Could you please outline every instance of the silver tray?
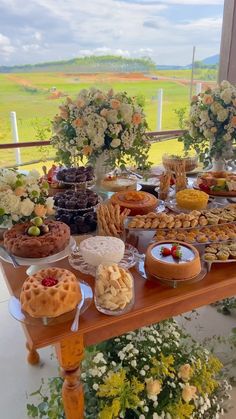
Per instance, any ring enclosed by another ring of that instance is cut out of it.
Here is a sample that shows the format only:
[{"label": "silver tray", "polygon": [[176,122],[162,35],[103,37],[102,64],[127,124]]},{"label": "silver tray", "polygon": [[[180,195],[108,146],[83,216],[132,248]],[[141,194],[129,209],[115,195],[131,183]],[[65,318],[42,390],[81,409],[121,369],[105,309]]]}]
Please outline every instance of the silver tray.
[{"label": "silver tray", "polygon": [[[13,296],[9,300],[8,306],[9,312],[13,318],[25,324],[29,324],[35,326],[53,326],[59,323],[63,323],[71,320],[72,323],[76,313],[76,308],[73,310],[60,316],[51,318],[47,317],[36,318],[32,317],[21,309],[21,304],[19,299]],[[83,302],[83,305],[80,312],[80,315],[84,313],[89,307],[92,301],[93,297],[93,293],[92,289],[89,284],[84,281],[79,281],[80,283],[81,290]]]},{"label": "silver tray", "polygon": [[128,227],[129,223],[133,220],[134,216],[132,217],[128,216],[130,217],[127,217],[124,223],[124,225],[125,229],[126,229],[133,232],[137,231],[138,232],[143,231],[141,232],[148,231],[157,231],[157,230],[161,231],[165,231],[169,232],[173,230],[178,230],[184,231],[197,229],[210,228],[226,225],[236,224],[236,220],[225,223],[212,224],[208,224],[203,226],[187,227],[181,227],[169,229],[167,228],[151,228],[145,229],[141,227],[139,228],[132,228]]},{"label": "silver tray", "polygon": [[[187,214],[191,212],[192,210],[183,209],[177,205],[176,198],[170,198],[165,201],[165,203],[166,207],[172,211],[178,213],[185,213]],[[214,197],[209,197],[208,205],[207,205],[206,209],[209,210],[213,208],[218,208],[216,207],[224,206],[224,203],[220,203],[216,201]]]}]

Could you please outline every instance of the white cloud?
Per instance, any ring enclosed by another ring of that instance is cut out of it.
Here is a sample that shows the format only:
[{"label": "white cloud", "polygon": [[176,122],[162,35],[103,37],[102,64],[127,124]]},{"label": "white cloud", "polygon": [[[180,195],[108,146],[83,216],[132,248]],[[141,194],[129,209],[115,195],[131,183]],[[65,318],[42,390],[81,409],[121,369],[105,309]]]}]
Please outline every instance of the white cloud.
[{"label": "white cloud", "polygon": [[11,42],[9,38],[0,33],[0,56],[2,55],[6,57],[4,58],[7,58],[13,53],[15,49],[11,44]]}]

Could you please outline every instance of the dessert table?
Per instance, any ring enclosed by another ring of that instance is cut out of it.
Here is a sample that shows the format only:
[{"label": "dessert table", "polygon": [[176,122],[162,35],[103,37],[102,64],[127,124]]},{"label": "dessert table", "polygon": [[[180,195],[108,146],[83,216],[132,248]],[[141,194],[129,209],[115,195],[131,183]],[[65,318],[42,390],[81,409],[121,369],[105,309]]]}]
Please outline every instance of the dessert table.
[{"label": "dessert table", "polygon": [[[64,379],[62,394],[66,417],[68,419],[82,419],[84,407],[83,389],[79,379],[80,369],[80,364],[83,358],[84,347],[97,343],[143,326],[152,324],[199,307],[236,294],[236,274],[234,264],[220,265],[215,265],[202,281],[182,286],[178,288],[173,288],[155,281],[145,280],[134,268],[131,270],[135,280],[135,305],[131,311],[121,316],[107,316],[97,311],[93,302],[86,312],[81,315],[80,320],[79,330],[76,334],[70,331],[72,321],[56,324],[52,326],[44,326],[43,323],[38,326],[27,324],[22,324],[26,337],[26,344],[28,351],[28,363],[33,364],[39,363],[39,356],[37,350],[49,345],[54,345]],[[16,269],[10,263],[2,262],[0,265],[3,271],[3,275],[11,295],[19,297],[21,287],[27,276],[26,268],[22,266]],[[75,273],[79,279],[85,280],[93,287],[95,280],[72,269],[67,258],[54,264],[58,267],[69,269]]]}]

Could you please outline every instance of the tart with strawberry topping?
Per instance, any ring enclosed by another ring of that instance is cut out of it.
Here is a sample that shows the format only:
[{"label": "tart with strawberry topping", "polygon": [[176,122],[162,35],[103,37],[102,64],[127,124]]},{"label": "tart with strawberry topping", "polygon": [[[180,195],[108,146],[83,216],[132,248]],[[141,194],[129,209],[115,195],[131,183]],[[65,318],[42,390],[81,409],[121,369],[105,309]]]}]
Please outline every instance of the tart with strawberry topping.
[{"label": "tart with strawberry topping", "polygon": [[201,265],[199,253],[195,247],[187,243],[181,242],[174,242],[167,241],[165,242],[159,242],[151,244],[147,249],[145,261],[145,268],[148,274],[154,277],[166,280],[189,280],[195,278],[201,271]]}]

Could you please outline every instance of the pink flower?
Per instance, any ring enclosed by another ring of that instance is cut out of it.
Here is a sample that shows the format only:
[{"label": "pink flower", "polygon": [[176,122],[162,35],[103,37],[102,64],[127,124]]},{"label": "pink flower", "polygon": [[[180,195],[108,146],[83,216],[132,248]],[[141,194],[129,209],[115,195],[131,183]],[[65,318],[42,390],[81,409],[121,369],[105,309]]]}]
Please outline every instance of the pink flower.
[{"label": "pink flower", "polygon": [[191,386],[188,384],[186,384],[183,389],[182,392],[182,397],[185,402],[188,403],[193,399],[196,397],[197,388],[195,386]]},{"label": "pink flower", "polygon": [[132,116],[132,121],[134,125],[139,125],[141,122],[141,115],[138,113],[134,113],[133,118]]},{"label": "pink flower", "polygon": [[210,95],[204,95],[203,99],[203,103],[207,104],[205,105],[210,105],[212,104],[214,100],[212,96]]},{"label": "pink flower", "polygon": [[100,113],[101,116],[106,117],[108,113],[108,110],[105,108],[103,108]]},{"label": "pink flower", "polygon": [[119,109],[121,104],[119,100],[115,99],[112,99],[111,101],[111,105],[112,109]]}]

